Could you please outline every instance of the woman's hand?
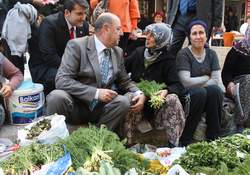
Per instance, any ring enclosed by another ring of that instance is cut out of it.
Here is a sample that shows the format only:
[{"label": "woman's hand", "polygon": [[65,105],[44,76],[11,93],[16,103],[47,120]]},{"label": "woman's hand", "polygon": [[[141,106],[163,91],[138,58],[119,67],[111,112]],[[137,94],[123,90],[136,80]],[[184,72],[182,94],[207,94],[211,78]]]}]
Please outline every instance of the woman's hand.
[{"label": "woman's hand", "polygon": [[13,91],[11,85],[9,84],[4,84],[0,90],[0,92],[4,98],[9,97],[11,96]]},{"label": "woman's hand", "polygon": [[235,90],[235,86],[236,88],[235,83],[231,82],[228,84],[228,85],[226,90],[228,95],[231,97],[232,97],[236,94],[234,94]]},{"label": "woman's hand", "polygon": [[168,94],[168,90],[161,90],[157,92],[156,95],[161,96],[163,98],[165,98]]}]

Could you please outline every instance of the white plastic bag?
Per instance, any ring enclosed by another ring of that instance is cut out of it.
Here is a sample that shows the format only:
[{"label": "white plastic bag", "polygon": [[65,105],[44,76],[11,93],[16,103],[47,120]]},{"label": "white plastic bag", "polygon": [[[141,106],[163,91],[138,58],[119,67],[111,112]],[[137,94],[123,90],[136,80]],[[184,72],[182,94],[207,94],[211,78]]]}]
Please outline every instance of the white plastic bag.
[{"label": "white plastic bag", "polygon": [[[63,139],[69,135],[69,134],[65,121],[65,116],[61,115],[53,114],[55,115],[52,115],[44,117],[40,117],[39,120],[32,123],[26,126],[24,129],[18,130],[18,140],[20,140],[20,145],[28,145],[34,142],[38,142],[44,144],[52,144],[59,140],[59,139]],[[51,127],[47,132],[46,130],[40,133],[40,135],[31,140],[26,138],[29,131],[33,125],[44,119],[48,119],[51,120]]]},{"label": "white plastic bag", "polygon": [[180,147],[170,148],[164,147],[166,148],[158,148],[156,151],[158,158],[158,159],[163,166],[171,166],[173,162],[181,157],[181,155],[185,153],[186,151],[185,147]]},{"label": "white plastic bag", "polygon": [[189,175],[180,165],[176,164],[177,165],[172,166],[169,170],[167,174],[168,175],[177,175],[175,174],[182,175]]}]

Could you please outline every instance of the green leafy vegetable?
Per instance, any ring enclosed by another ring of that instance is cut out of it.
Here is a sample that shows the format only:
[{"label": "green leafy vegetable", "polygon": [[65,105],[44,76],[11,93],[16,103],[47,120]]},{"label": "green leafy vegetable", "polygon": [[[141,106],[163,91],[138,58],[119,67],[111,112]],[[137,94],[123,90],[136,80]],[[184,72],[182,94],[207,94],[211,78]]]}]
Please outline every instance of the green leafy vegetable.
[{"label": "green leafy vegetable", "polygon": [[9,174],[7,173],[14,174],[23,174],[24,171],[31,170],[31,172],[34,168],[39,167],[48,163],[55,161],[64,155],[64,151],[62,146],[57,144],[51,145],[43,145],[35,143],[33,145],[27,146],[22,147],[14,153],[6,160],[0,162],[0,167],[4,169],[5,174]]},{"label": "green leafy vegetable", "polygon": [[138,157],[131,151],[127,150],[116,134],[108,130],[106,127],[102,126],[98,128],[94,126],[90,126],[87,128],[80,128],[74,132],[67,138],[61,141],[61,143],[66,145],[67,149],[71,155],[72,159],[73,167],[77,169],[78,168],[84,165],[85,161],[90,160],[92,155],[95,151],[96,147],[104,152],[111,157],[115,167],[121,170],[122,174],[131,168],[140,166],[140,162]]},{"label": "green leafy vegetable", "polygon": [[165,88],[167,86],[164,83],[160,84],[155,81],[142,80],[142,78],[140,82],[140,83],[137,84],[138,88],[143,91],[146,96],[150,98],[149,102],[151,107],[155,109],[158,109],[165,103],[165,99],[158,95],[156,93]]},{"label": "green leafy vegetable", "polygon": [[[219,139],[209,143],[207,142],[203,142],[192,144],[187,147],[187,152],[178,160],[174,163],[179,163],[183,168],[191,174],[199,173],[202,172],[208,175],[235,175],[238,173],[231,174],[231,172],[238,172],[242,171],[246,172],[246,168],[248,165],[250,170],[250,140],[245,135],[239,134],[234,135]],[[239,173],[237,175],[243,174],[245,173]]]}]

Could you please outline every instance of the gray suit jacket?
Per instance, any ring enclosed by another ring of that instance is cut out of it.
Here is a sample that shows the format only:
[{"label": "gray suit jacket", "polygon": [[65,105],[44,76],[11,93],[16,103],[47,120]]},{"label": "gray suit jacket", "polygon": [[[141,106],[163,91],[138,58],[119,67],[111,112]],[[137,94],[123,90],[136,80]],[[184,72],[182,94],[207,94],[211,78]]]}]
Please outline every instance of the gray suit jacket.
[{"label": "gray suit jacket", "polygon": [[[197,0],[196,11],[196,17],[204,21],[205,21],[208,26],[209,29],[215,26],[215,27],[219,27],[221,26],[222,18],[223,0]],[[179,5],[180,0],[169,0],[168,3],[167,18],[166,22],[172,26],[176,18],[178,13]]]},{"label": "gray suit jacket", "polygon": [[93,35],[80,38],[74,39],[69,41],[66,47],[56,78],[56,88],[64,90],[71,95],[83,102],[85,104],[89,106],[93,99],[94,99],[97,88],[105,88],[111,89],[112,85],[116,85],[117,87],[125,92],[134,92],[139,90],[131,80],[127,74],[124,66],[124,62],[122,54],[122,50],[118,47],[111,48],[111,53],[113,68],[113,76],[106,86],[102,87],[101,78],[100,68]]}]

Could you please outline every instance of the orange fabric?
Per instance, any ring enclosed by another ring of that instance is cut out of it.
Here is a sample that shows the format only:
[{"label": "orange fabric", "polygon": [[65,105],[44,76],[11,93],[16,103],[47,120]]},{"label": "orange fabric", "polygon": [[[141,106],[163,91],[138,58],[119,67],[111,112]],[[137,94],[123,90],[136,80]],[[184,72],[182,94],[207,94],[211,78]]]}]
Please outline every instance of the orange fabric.
[{"label": "orange fabric", "polygon": [[[120,18],[123,32],[127,32],[130,33],[133,29],[137,28],[137,24],[139,17],[140,19],[140,14],[139,9],[138,0],[119,0],[119,2],[116,0],[109,0],[109,8],[108,6],[109,12],[116,14],[119,18]],[[98,1],[99,0],[91,0],[90,3],[92,9],[97,5]]]},{"label": "orange fabric", "polygon": [[98,0],[91,0],[90,2],[90,6],[92,10],[93,10],[98,3]]}]

